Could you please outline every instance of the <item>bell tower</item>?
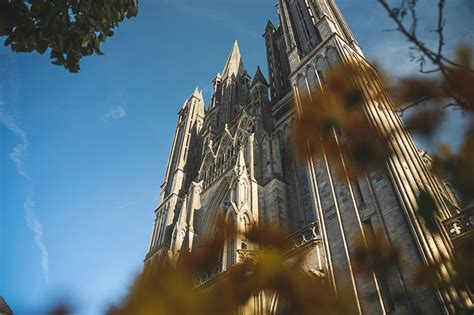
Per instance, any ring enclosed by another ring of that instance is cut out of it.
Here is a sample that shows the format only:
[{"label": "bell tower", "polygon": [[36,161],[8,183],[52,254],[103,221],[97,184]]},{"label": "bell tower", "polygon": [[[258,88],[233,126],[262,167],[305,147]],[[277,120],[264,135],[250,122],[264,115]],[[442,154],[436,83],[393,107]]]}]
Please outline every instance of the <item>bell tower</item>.
[{"label": "bell tower", "polygon": [[[324,151],[312,157],[305,167],[305,172],[309,175],[313,193],[311,197],[321,229],[321,234],[327,259],[326,272],[335,290],[349,284],[353,302],[359,313],[407,313],[420,312],[434,314],[454,312],[452,303],[473,303],[465,300],[466,292],[449,284],[452,274],[440,275],[438,280],[445,284],[438,289],[422,289],[412,286],[410,271],[423,264],[436,264],[436,257],[453,255],[452,245],[446,240],[432,234],[420,220],[416,212],[418,208],[417,197],[421,191],[427,191],[436,201],[440,221],[448,220],[452,215],[443,187],[436,183],[435,177],[422,159],[413,141],[396,112],[375,69],[368,63],[334,0],[278,0],[277,7],[279,18],[278,28],[268,23],[264,35],[266,42],[272,97],[272,109],[278,125],[291,124],[290,103],[295,104],[295,115],[301,114],[301,97],[316,89],[325,89],[325,79],[329,70],[337,65],[352,64],[361,67],[363,75],[354,81],[363,95],[363,114],[367,122],[379,136],[388,139],[393,154],[388,158],[384,167],[375,168],[366,174],[353,180],[344,167],[350,163],[340,147],[340,157],[328,157]],[[362,235],[365,239],[367,231],[382,231],[386,244],[394,244],[404,252],[403,266],[385,274],[374,273],[368,278],[355,271],[354,249],[356,245],[354,235]],[[342,143],[346,136],[335,130],[332,135],[336,143]],[[343,174],[336,174],[336,169],[343,170]],[[449,265],[441,266],[449,271]],[[396,300],[402,296],[404,301]]]},{"label": "bell tower", "polygon": [[196,166],[199,162],[199,156],[196,152],[200,143],[199,134],[203,125],[204,115],[204,100],[201,91],[196,87],[191,96],[185,101],[178,114],[178,120],[171,149],[164,180],[161,186],[162,190],[160,196],[159,204],[155,211],[155,218],[149,246],[149,252],[157,251],[164,246],[167,250],[170,245],[173,222],[177,220],[176,214],[183,205],[183,198],[188,192],[191,181],[197,172]]},{"label": "bell tower", "polygon": [[[284,81],[284,76],[296,70],[304,58],[310,54],[328,38],[337,33],[348,45],[358,53],[362,55],[362,51],[346,22],[342,16],[334,0],[278,0],[276,7],[279,15],[279,21],[278,28],[275,28],[271,22],[268,23],[264,35],[266,41],[267,51],[267,55],[272,72],[281,77],[277,81]],[[279,86],[285,86],[283,82],[278,82],[277,87],[273,88],[277,91]],[[286,57],[287,61],[282,61],[281,56],[283,53]],[[289,69],[285,69],[286,62],[289,66]],[[272,95],[273,98],[278,95]],[[274,94],[282,94],[275,92]]]}]

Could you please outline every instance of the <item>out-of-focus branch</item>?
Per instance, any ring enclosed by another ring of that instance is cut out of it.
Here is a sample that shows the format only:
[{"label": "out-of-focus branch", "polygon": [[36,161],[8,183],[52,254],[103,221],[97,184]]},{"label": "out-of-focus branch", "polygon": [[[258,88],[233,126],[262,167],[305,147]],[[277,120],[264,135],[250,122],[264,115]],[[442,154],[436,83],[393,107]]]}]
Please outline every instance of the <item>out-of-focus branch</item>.
[{"label": "out-of-focus branch", "polygon": [[407,110],[420,104],[433,99],[436,97],[432,96],[426,96],[412,103],[401,108],[398,108],[396,111],[401,114],[402,117],[403,115],[403,113]]},{"label": "out-of-focus branch", "polygon": [[[444,29],[445,21],[444,16],[445,0],[438,0],[438,13],[437,26],[434,31],[438,34],[438,43],[436,51],[428,47],[418,36],[416,32],[418,22],[418,18],[416,14],[416,8],[417,0],[402,0],[400,6],[401,7],[393,7],[385,0],[377,0],[382,6],[396,25],[395,29],[405,36],[412,45],[414,49],[421,53],[421,56],[417,59],[420,63],[422,72],[434,72],[441,71],[444,76],[448,66],[459,67],[465,68],[470,72],[474,72],[474,69],[469,69],[462,65],[448,58],[443,55],[444,39]],[[436,70],[424,71],[424,57],[428,58],[430,62],[437,67]],[[412,20],[410,26],[407,27],[403,22],[409,11]]]},{"label": "out-of-focus branch", "polygon": [[443,34],[445,22],[444,18],[444,14],[445,0],[440,0],[438,3],[438,22],[437,29],[435,30],[438,34],[439,39],[438,41],[438,45],[437,58],[440,58],[442,55],[442,51],[444,44],[444,36]]},{"label": "out-of-focus branch", "polygon": [[[416,1],[411,1],[406,9],[406,2],[402,1],[400,8],[396,8],[392,7],[388,4],[386,0],[377,0],[387,12],[390,18],[394,21],[396,25],[396,29],[408,39],[410,43],[412,43],[417,50],[419,51],[431,61],[438,66],[440,63],[435,56],[436,56],[436,53],[427,47],[424,42],[418,39],[416,32],[416,28],[418,20],[415,9]],[[409,29],[403,24],[403,19],[406,15],[408,9],[412,18],[412,22]]]},{"label": "out-of-focus branch", "polygon": [[[465,48],[463,56],[463,46],[457,52],[458,54],[454,60],[449,58],[444,55],[443,47],[445,46],[444,35],[445,21],[445,0],[438,0],[436,26],[433,30],[438,36],[438,42],[436,47],[430,47],[418,36],[417,31],[418,20],[417,13],[418,0],[400,0],[399,6],[393,6],[389,4],[387,0],[377,0],[387,12],[389,16],[395,24],[395,30],[401,33],[411,44],[410,50],[411,60],[419,63],[421,73],[426,74],[440,73],[439,81],[443,83],[438,86],[442,89],[442,94],[443,98],[452,100],[462,110],[471,112],[474,111],[474,103],[473,98],[467,87],[474,79],[474,71],[469,58],[470,50]],[[422,103],[415,98],[411,104],[400,109],[399,112],[403,112],[408,109]],[[425,67],[428,62],[434,68],[426,71]],[[408,15],[412,21],[405,20]]]}]

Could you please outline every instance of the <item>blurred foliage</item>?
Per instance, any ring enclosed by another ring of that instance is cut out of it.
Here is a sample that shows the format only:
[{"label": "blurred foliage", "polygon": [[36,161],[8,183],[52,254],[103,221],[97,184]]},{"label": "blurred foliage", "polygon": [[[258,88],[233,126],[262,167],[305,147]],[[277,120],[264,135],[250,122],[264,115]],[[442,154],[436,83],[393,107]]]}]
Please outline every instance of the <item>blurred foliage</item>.
[{"label": "blurred foliage", "polygon": [[[342,175],[347,174],[351,177],[358,176],[370,170],[384,165],[386,158],[392,154],[388,141],[391,134],[382,135],[372,126],[367,123],[367,116],[362,105],[366,102],[364,93],[355,82],[362,82],[368,78],[367,71],[361,64],[348,64],[335,67],[325,75],[325,83],[322,89],[316,89],[311,93],[299,94],[300,112],[295,125],[294,141],[299,156],[305,159],[323,151],[329,158],[338,159],[345,157],[345,164],[334,163],[336,168],[344,167],[344,170],[336,169]],[[470,68],[456,67],[446,67],[447,76],[409,76],[390,81],[386,74],[381,77],[386,88],[382,91],[369,94],[371,100],[383,104],[384,93],[388,93],[394,102],[395,109],[402,114],[410,110],[405,126],[409,132],[434,140],[434,135],[440,128],[446,119],[446,108],[455,108],[463,112],[468,124],[467,133],[458,135],[460,144],[460,150],[453,150],[449,144],[437,143],[439,149],[433,156],[434,163],[433,168],[442,178],[446,178],[455,188],[464,203],[468,204],[474,201],[474,163],[471,158],[474,153],[474,98],[472,94],[474,83],[474,73]],[[472,51],[462,45],[457,51],[456,61],[466,66],[472,66]]]},{"label": "blurred foliage", "polygon": [[434,168],[452,184],[462,197],[464,202],[466,205],[471,204],[474,200],[474,120],[473,122],[474,117],[469,117],[470,120],[470,124],[462,142],[460,149],[457,152],[452,150],[447,144],[440,144],[440,153],[434,157]]},{"label": "blurred foliage", "polygon": [[[310,93],[298,95],[299,111],[295,126],[294,140],[298,155],[305,160],[311,158],[316,154],[324,153],[327,158],[336,161],[330,165],[335,168],[342,180],[345,176],[354,177],[361,176],[378,167],[384,166],[387,158],[392,154],[390,145],[391,133],[382,134],[369,124],[370,114],[365,107],[386,105],[386,93],[390,96],[395,110],[405,119],[405,127],[410,132],[431,141],[438,149],[433,155],[432,164],[428,165],[440,178],[449,180],[465,207],[474,202],[474,92],[473,50],[467,45],[462,44],[456,49],[452,60],[445,57],[441,51],[444,44],[442,35],[443,21],[436,31],[440,34],[439,48],[431,51],[416,35],[416,25],[407,30],[401,20],[411,11],[413,24],[417,23],[416,13],[412,11],[417,1],[401,1],[402,9],[390,12],[390,16],[397,21],[397,28],[413,45],[412,50],[417,51],[418,56],[414,61],[419,62],[422,75],[413,75],[394,79],[384,72],[380,77],[381,90],[362,88],[369,82],[374,85],[374,77],[365,65],[355,63],[332,67],[324,76],[324,85],[320,88],[315,88]],[[471,234],[463,247],[455,250],[455,257],[435,257],[432,263],[418,266],[413,272],[413,283],[418,287],[468,286],[473,289],[474,271],[472,267],[474,263],[472,251],[474,244]],[[357,271],[368,275],[372,273],[383,274],[398,264],[402,255],[395,245],[385,243],[382,233],[367,231],[358,237],[354,254]],[[420,190],[417,200],[417,215],[434,237],[444,238],[439,218],[437,205],[430,193]],[[460,148],[452,147],[452,143],[437,143],[436,134],[449,116],[445,112],[449,109],[455,109],[461,112],[467,124],[466,131],[455,135]],[[446,273],[446,265],[450,269],[450,281],[440,282],[440,275]],[[459,314],[468,314],[473,311],[466,310],[464,305],[454,304]],[[427,71],[427,65],[434,65],[433,70]]]},{"label": "blurred foliage", "polygon": [[[439,144],[440,152],[434,156],[434,168],[452,183],[466,206],[474,202],[474,163],[469,161],[471,157],[474,132],[474,70],[474,61],[472,43],[462,43],[453,49],[453,56],[449,56],[444,52],[446,44],[444,30],[447,22],[445,16],[445,8],[446,0],[439,0],[434,3],[432,8],[418,7],[418,0],[399,0],[393,1],[377,0],[384,9],[394,24],[393,30],[401,34],[410,44],[410,54],[411,60],[419,64],[422,75],[405,77],[392,82],[386,82],[387,89],[401,114],[410,109],[411,116],[406,120],[408,130],[420,134],[431,140],[434,133],[444,121],[445,115],[443,109],[454,108],[462,111],[469,123],[465,136],[459,134],[462,149],[454,150],[447,144]],[[418,31],[420,22],[418,16],[419,10],[432,10],[436,16],[435,25],[430,27],[431,31],[437,35],[437,41],[429,43],[419,36]],[[469,9],[464,5],[460,5],[458,9]]]},{"label": "blurred foliage", "polygon": [[[285,305],[283,314],[348,314],[353,313],[352,305],[345,303],[344,293],[340,293],[337,297],[325,279],[312,276],[304,272],[298,267],[302,257],[297,257],[290,262],[284,257],[285,245],[288,235],[280,231],[268,229],[254,228],[244,235],[261,246],[256,252],[257,259],[249,259],[232,266],[221,276],[214,279],[211,286],[204,286],[197,288],[193,279],[209,262],[209,257],[215,257],[224,239],[218,239],[211,240],[206,248],[195,253],[181,253],[176,264],[170,264],[156,258],[145,266],[144,272],[139,276],[130,290],[128,297],[120,305],[112,307],[107,313],[108,315],[137,314],[135,315],[155,314],[237,314],[239,307],[243,307],[251,298],[260,292],[267,291],[278,294],[280,303]],[[276,236],[270,239],[269,235]]]},{"label": "blurred foliage", "polygon": [[417,210],[417,214],[423,221],[428,229],[433,233],[438,233],[438,221],[436,217],[437,206],[433,198],[429,193],[425,191],[421,191],[418,196],[417,201],[418,208]]},{"label": "blurred foliage", "polygon": [[293,137],[297,153],[301,158],[306,159],[318,153],[324,152],[329,158],[340,159],[343,154],[350,163],[334,163],[335,171],[342,176],[346,172],[351,177],[356,177],[367,171],[384,165],[386,158],[392,153],[386,138],[381,137],[372,126],[368,124],[363,105],[365,100],[362,90],[354,84],[354,80],[366,78],[366,72],[357,64],[348,64],[335,67],[325,75],[325,86],[321,89],[316,89],[311,93],[302,93],[299,98],[301,111],[297,118]]},{"label": "blurred foliage", "polygon": [[468,286],[470,288],[471,292],[474,291],[474,273],[473,269],[474,263],[474,236],[466,239],[464,244],[458,247],[456,254],[456,258],[454,262],[454,268],[458,274],[459,280],[465,282]]},{"label": "blurred foliage", "polygon": [[82,58],[93,54],[102,55],[100,46],[106,39],[114,34],[113,30],[125,18],[130,18],[136,16],[138,12],[138,5],[137,0],[97,0],[91,1],[69,0],[1,0],[0,5],[0,37],[6,36],[4,44],[11,47],[14,52],[31,52],[35,51],[43,55],[50,48],[50,56],[53,64],[60,65],[71,72],[78,72],[80,68],[79,63]]},{"label": "blurred foliage", "polygon": [[[444,65],[443,72],[433,75],[404,77],[389,81],[387,73],[381,76],[381,84],[386,87],[380,92],[363,91],[357,83],[366,81],[369,75],[362,64],[347,64],[334,67],[325,74],[325,84],[311,93],[299,95],[299,116],[296,121],[294,139],[298,155],[305,160],[323,152],[328,158],[337,161],[330,166],[335,167],[342,179],[347,175],[357,177],[385,164],[386,160],[392,153],[389,143],[391,134],[382,135],[367,122],[369,116],[363,107],[375,104],[384,104],[384,93],[388,93],[394,102],[395,109],[401,116],[408,111],[405,126],[410,133],[419,135],[435,142],[438,149],[434,154],[431,167],[438,177],[449,181],[465,206],[474,203],[474,108],[474,100],[472,92],[474,87],[473,56],[472,50],[463,44],[456,51],[455,66]],[[473,238],[471,234],[462,248],[456,247],[455,257],[435,257],[434,262],[418,266],[412,273],[415,286],[436,288],[452,286],[473,288],[474,270]],[[372,273],[383,274],[399,264],[402,254],[396,246],[386,243],[381,232],[366,231],[363,235],[358,236],[354,253],[356,271],[368,275]],[[453,108],[460,110],[468,123],[465,132],[456,135],[460,144],[459,148],[452,148],[450,143],[436,143],[435,134],[447,118],[446,110]],[[420,191],[417,200],[417,215],[434,237],[443,238],[437,205],[431,194],[425,191]],[[446,273],[445,266],[450,266],[451,281],[440,282],[440,275]],[[461,303],[453,305],[459,314],[471,314],[472,310],[467,310]],[[368,96],[371,102],[365,99],[364,93]]]},{"label": "blurred foliage", "polygon": [[73,313],[73,309],[71,307],[68,303],[60,302],[62,303],[58,303],[53,309],[49,311],[49,315],[68,315]]},{"label": "blurred foliage", "polygon": [[374,272],[378,274],[385,274],[394,267],[400,264],[401,253],[399,248],[393,246],[387,242],[382,232],[365,229],[363,234],[359,235],[356,239],[356,244],[354,252],[354,257],[356,265],[356,271],[369,275]]},{"label": "blurred foliage", "polygon": [[462,66],[445,66],[441,74],[433,76],[423,76],[403,78],[394,83],[388,84],[388,91],[397,105],[399,112],[411,111],[406,123],[407,129],[413,133],[423,136],[434,141],[434,135],[446,119],[445,110],[449,108],[453,108],[461,111],[468,122],[465,134],[457,134],[456,142],[460,142],[460,149],[453,149],[450,143],[437,143],[438,151],[433,157],[434,161],[433,168],[444,178],[448,179],[459,194],[465,205],[474,202],[474,164],[472,158],[474,151],[474,89],[473,52],[468,46],[462,45],[456,50],[454,62]]}]

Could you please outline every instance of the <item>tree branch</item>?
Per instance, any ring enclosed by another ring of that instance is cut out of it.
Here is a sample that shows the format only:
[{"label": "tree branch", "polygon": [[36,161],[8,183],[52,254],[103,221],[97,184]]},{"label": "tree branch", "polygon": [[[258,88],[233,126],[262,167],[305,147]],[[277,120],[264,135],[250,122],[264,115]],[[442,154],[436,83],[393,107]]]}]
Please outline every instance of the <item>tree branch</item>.
[{"label": "tree branch", "polygon": [[444,39],[443,34],[445,21],[444,20],[444,12],[445,0],[439,0],[438,5],[438,22],[436,31],[438,34],[439,39],[438,42],[438,46],[437,57],[439,62],[441,61],[442,53],[442,49],[444,45]]},{"label": "tree branch", "polygon": [[401,116],[403,116],[404,112],[409,109],[420,104],[432,99],[434,99],[434,96],[426,96],[402,108],[396,110],[397,113],[400,113]]}]

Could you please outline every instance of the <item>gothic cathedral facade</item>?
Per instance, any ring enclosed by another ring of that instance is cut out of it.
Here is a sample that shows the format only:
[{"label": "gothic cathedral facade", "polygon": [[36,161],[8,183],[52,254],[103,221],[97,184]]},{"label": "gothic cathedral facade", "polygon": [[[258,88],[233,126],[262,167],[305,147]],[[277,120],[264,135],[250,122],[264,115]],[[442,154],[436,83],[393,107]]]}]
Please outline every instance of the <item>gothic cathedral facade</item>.
[{"label": "gothic cathedral facade", "polygon": [[[290,250],[306,253],[301,266],[303,271],[325,277],[334,289],[349,284],[351,297],[359,314],[409,314],[417,312],[424,314],[441,314],[454,312],[452,305],[459,302],[470,303],[471,299],[464,290],[443,286],[437,290],[414,288],[410,278],[410,270],[423,263],[429,263],[441,255],[453,255],[454,250],[448,235],[436,236],[426,229],[416,216],[417,196],[421,189],[432,193],[439,208],[439,220],[447,220],[461,213],[460,205],[448,184],[432,175],[429,169],[429,158],[417,149],[388,97],[375,100],[369,98],[374,89],[383,94],[383,88],[375,71],[365,59],[362,51],[333,0],[278,0],[276,6],[279,18],[278,27],[269,22],[264,32],[267,54],[269,82],[258,68],[252,79],[246,70],[236,41],[222,71],[214,78],[212,98],[207,106],[201,92],[197,88],[180,110],[153,228],[146,261],[154,259],[174,259],[181,250],[197,251],[205,240],[218,233],[219,217],[245,231],[253,225],[269,225],[292,231],[296,246]],[[368,79],[357,83],[364,95],[364,109],[368,122],[382,135],[388,135],[393,154],[382,168],[375,169],[354,180],[344,180],[334,174],[335,163],[344,163],[343,156],[339,160],[329,159],[321,152],[305,164],[295,160],[292,148],[292,130],[300,96],[311,86],[324,86],[324,75],[332,65],[356,60],[366,68]],[[381,230],[385,239],[400,246],[403,253],[403,264],[386,275],[378,275],[368,278],[354,272],[354,236],[368,229]],[[240,236],[226,238],[224,247],[214,264],[197,277],[196,286],[208,286],[217,277],[246,257],[253,246]],[[261,295],[249,314],[278,314],[278,297]],[[449,265],[440,278],[450,278]]]}]

